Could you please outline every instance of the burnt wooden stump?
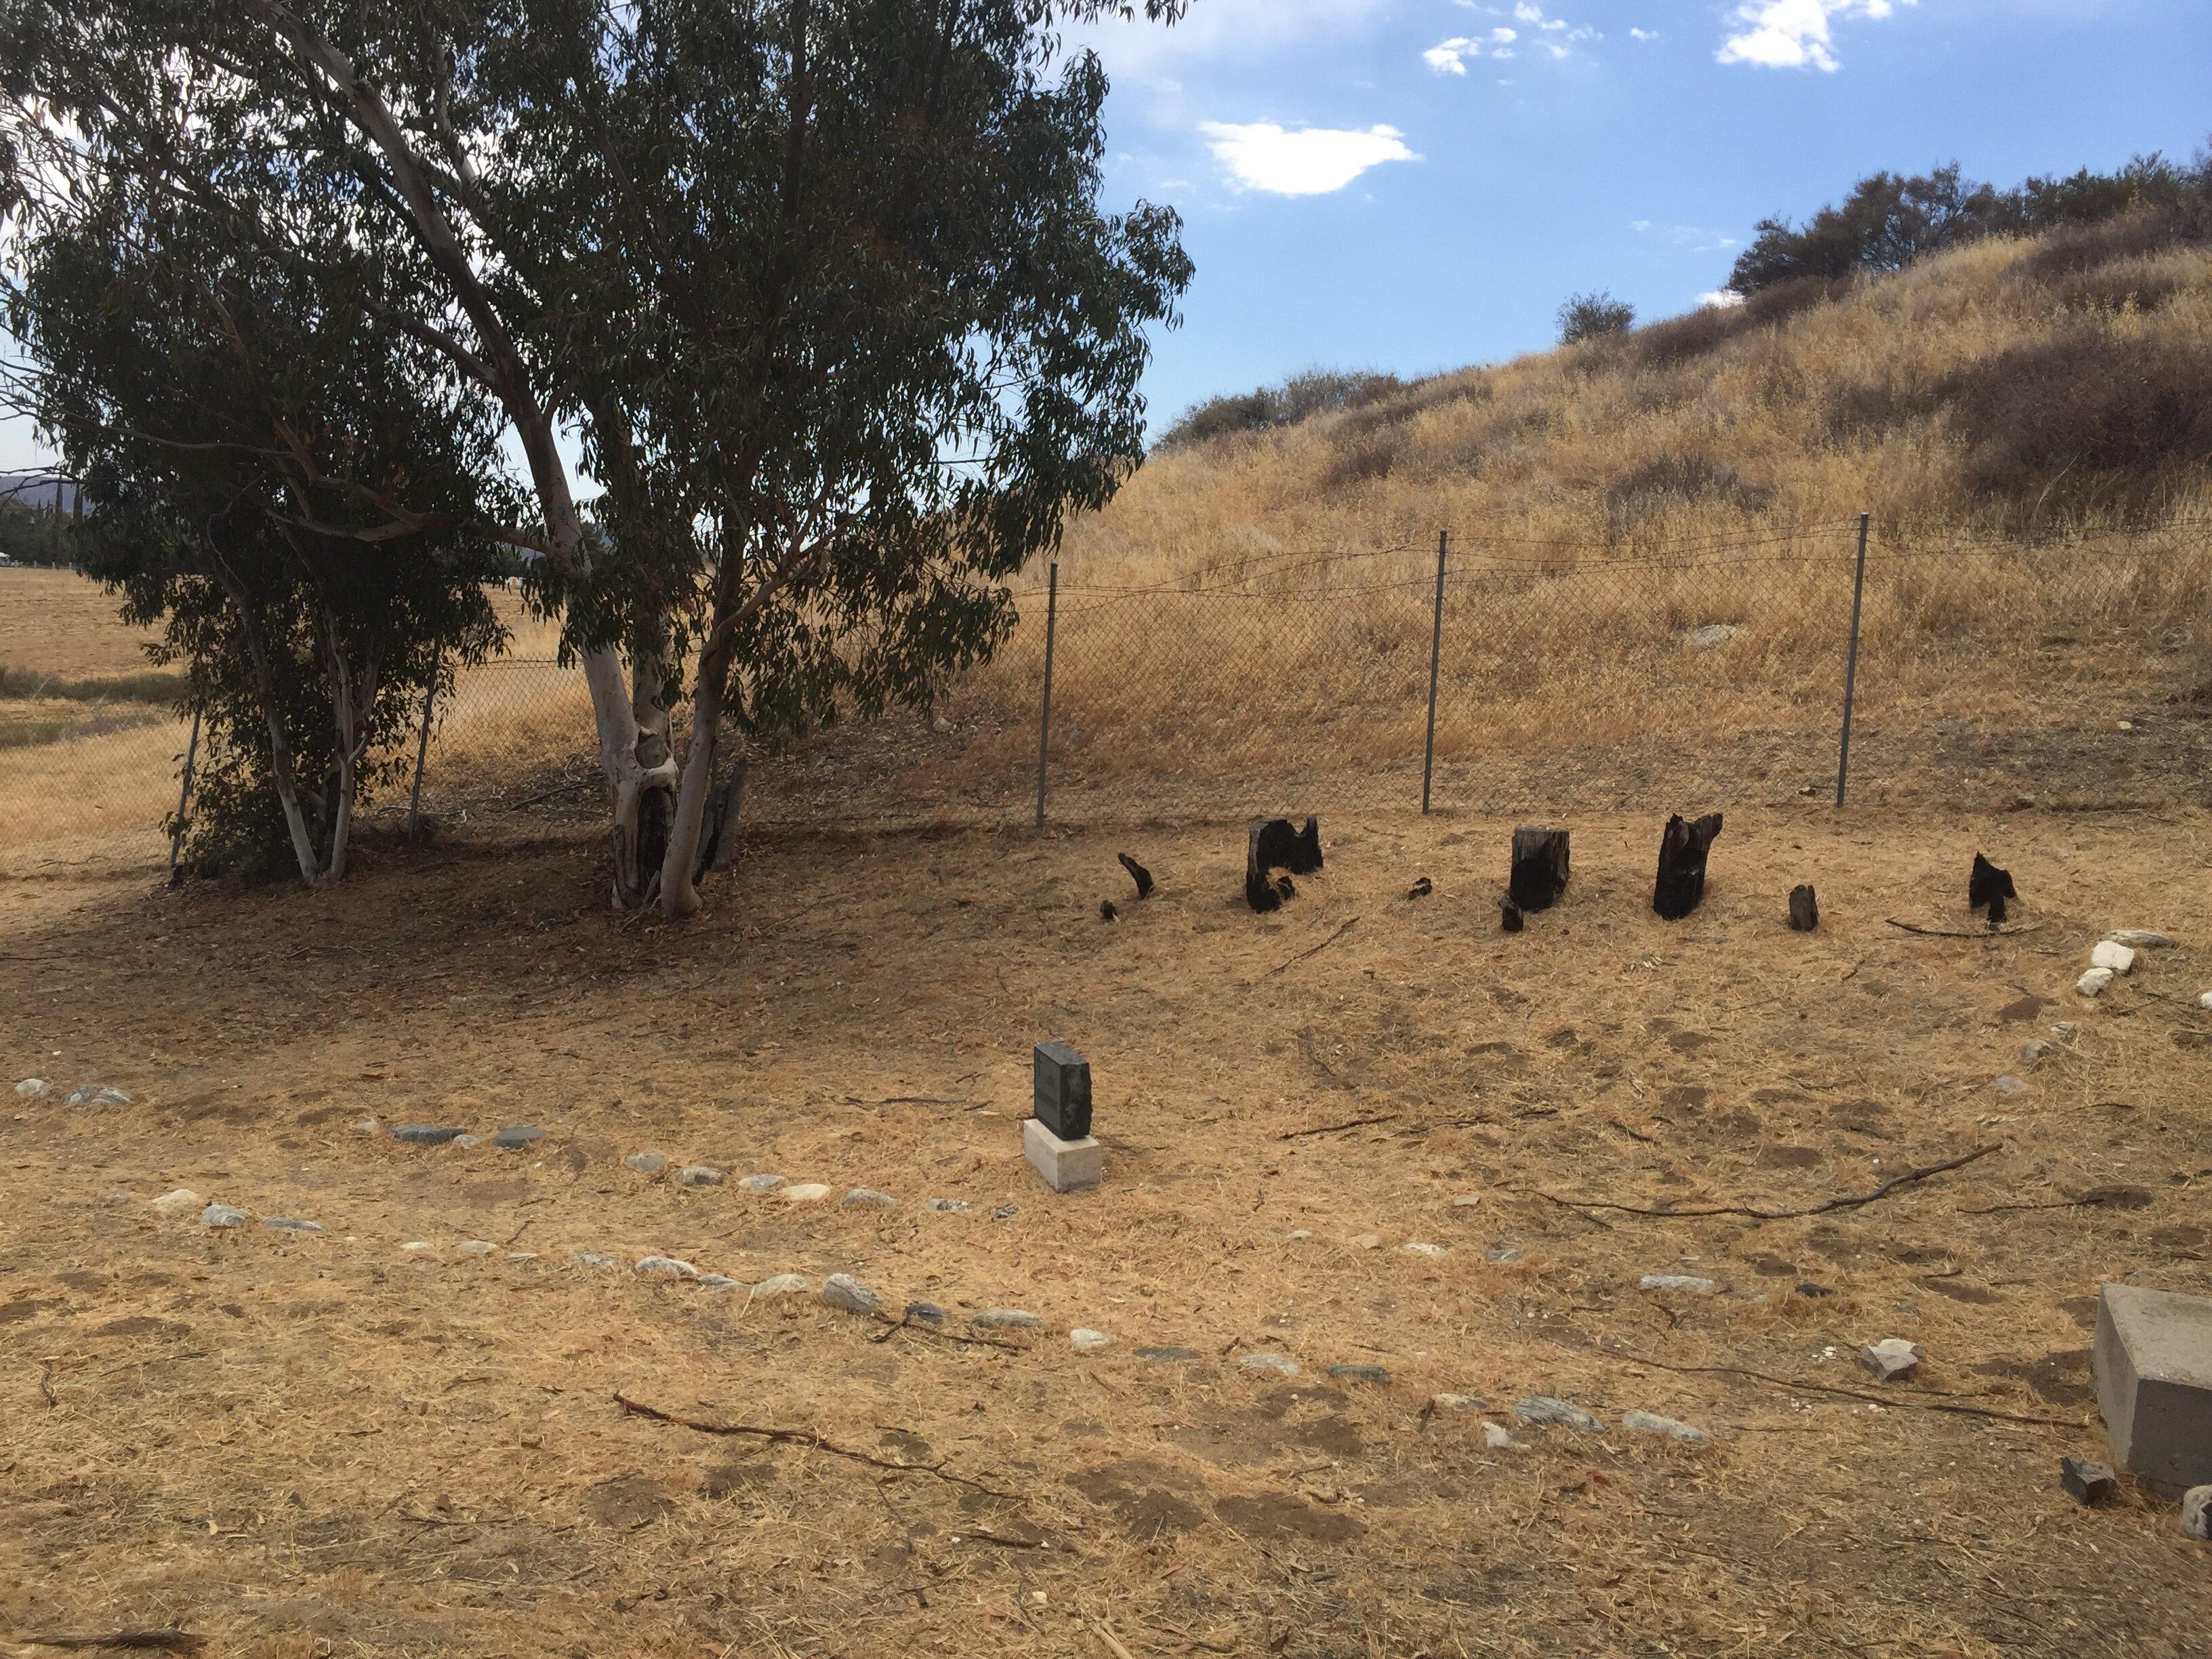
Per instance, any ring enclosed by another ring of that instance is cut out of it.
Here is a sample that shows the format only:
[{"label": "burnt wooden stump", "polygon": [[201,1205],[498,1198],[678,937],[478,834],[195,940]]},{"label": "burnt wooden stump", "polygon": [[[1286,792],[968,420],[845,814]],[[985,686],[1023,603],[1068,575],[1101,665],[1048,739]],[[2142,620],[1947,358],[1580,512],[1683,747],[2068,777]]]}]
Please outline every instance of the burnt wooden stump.
[{"label": "burnt wooden stump", "polygon": [[1662,834],[1653,901],[1654,910],[1664,920],[1680,920],[1695,910],[1703,899],[1710,848],[1723,828],[1723,814],[1715,812],[1690,822],[1678,815],[1671,816]]},{"label": "burnt wooden stump", "polygon": [[1970,873],[1968,896],[1970,911],[1986,908],[1990,925],[1994,928],[2008,919],[2007,901],[2017,902],[2018,895],[2010,872],[1994,865],[1978,851]]},{"label": "burnt wooden stump", "polygon": [[1570,878],[1570,831],[1521,826],[1513,831],[1509,897],[1520,912],[1539,911],[1550,908],[1557,900]]},{"label": "burnt wooden stump", "polygon": [[1789,901],[1790,925],[1792,930],[1802,933],[1816,930],[1819,925],[1819,910],[1814,887],[1810,884],[1800,884],[1792,890]]},{"label": "burnt wooden stump", "polygon": [[1285,871],[1293,875],[1305,875],[1324,867],[1316,817],[1309,817],[1301,829],[1286,818],[1255,820],[1248,830],[1248,866],[1244,892],[1249,905],[1256,914],[1274,911],[1296,891],[1287,876],[1271,881],[1273,872]]}]

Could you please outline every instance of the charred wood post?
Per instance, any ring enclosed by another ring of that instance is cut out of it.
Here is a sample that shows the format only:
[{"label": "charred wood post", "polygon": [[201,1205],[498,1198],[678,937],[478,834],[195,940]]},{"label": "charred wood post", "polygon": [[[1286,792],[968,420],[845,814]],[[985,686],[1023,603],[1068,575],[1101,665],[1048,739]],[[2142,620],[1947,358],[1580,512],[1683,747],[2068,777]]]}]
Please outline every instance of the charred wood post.
[{"label": "charred wood post", "polygon": [[1545,910],[1555,902],[1570,878],[1570,834],[1568,830],[1521,827],[1513,832],[1509,895],[1513,906],[1523,912]]},{"label": "charred wood post", "polygon": [[1723,815],[1716,812],[1690,822],[1678,815],[1671,816],[1662,835],[1653,902],[1654,909],[1663,920],[1678,920],[1692,913],[1703,899],[1710,847],[1723,828]]},{"label": "charred wood post", "polygon": [[1812,884],[1801,884],[1792,889],[1789,902],[1790,925],[1792,930],[1802,933],[1816,930],[1819,925],[1819,911],[1815,890]]},{"label": "charred wood post", "polygon": [[1155,886],[1154,878],[1149,870],[1125,852],[1117,854],[1117,860],[1136,884],[1138,899],[1141,901],[1149,897]]},{"label": "charred wood post", "polygon": [[1989,924],[1994,928],[2008,919],[2007,901],[2017,902],[2018,895],[2011,873],[1990,863],[1983,854],[1977,852],[1970,874],[1968,895],[1970,910],[1987,909]]},{"label": "charred wood post", "polygon": [[1296,891],[1287,877],[1271,882],[1270,874],[1279,870],[1303,876],[1324,867],[1316,817],[1309,817],[1301,830],[1286,818],[1254,820],[1248,831],[1248,866],[1245,890],[1248,903],[1255,913],[1271,913]]}]

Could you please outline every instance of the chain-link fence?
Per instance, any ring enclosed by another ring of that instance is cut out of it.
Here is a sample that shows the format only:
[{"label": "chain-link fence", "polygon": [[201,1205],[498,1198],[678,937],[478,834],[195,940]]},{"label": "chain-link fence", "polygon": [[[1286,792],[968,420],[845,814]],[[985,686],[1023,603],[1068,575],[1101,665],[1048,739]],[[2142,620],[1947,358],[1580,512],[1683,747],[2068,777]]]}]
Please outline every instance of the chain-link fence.
[{"label": "chain-link fence", "polygon": [[[1517,815],[1634,807],[1674,811],[1836,793],[1856,618],[1850,799],[1975,811],[2033,798],[2054,805],[2163,805],[2212,799],[2212,526],[2195,522],[2039,542],[1875,533],[1862,560],[1856,522],[1654,544],[1539,544],[1450,532],[1378,548],[1285,550],[1159,575],[1080,560],[1014,592],[1020,621],[994,660],[958,683],[935,711],[833,729],[757,768],[745,811],[752,823],[986,823],[1242,818],[1263,811],[1419,809]],[[547,659],[506,659],[465,672],[434,710],[421,787],[424,811],[446,825],[483,815],[596,813],[599,786],[581,677]],[[0,870],[109,854],[161,857],[189,730],[169,720],[0,750]],[[379,803],[387,822],[407,809],[404,785]]]}]

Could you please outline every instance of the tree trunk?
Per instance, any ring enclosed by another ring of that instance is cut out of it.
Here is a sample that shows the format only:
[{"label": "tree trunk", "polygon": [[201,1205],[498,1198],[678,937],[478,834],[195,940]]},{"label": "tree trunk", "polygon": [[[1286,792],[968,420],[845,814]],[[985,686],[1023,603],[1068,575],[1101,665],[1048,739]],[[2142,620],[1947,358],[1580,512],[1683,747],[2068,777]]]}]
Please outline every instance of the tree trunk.
[{"label": "tree trunk", "polygon": [[737,856],[737,838],[750,759],[741,745],[729,769],[725,781],[717,797],[696,875],[726,872],[733,867]]}]

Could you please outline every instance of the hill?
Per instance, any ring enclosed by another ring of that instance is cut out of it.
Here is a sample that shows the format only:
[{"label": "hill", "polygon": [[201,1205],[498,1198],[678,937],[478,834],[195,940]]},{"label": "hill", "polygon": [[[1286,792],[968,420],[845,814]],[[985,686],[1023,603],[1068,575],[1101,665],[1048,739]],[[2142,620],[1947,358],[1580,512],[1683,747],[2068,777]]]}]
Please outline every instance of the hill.
[{"label": "hill", "polygon": [[2158,220],[2133,216],[2033,239],[1990,238],[1887,275],[1785,283],[1729,308],[1708,308],[1623,335],[1401,386],[1377,379],[1356,405],[1271,429],[1219,436],[1154,456],[1107,513],[1081,527],[1068,555],[1078,568],[1192,566],[1293,544],[1370,545],[1431,538],[1441,525],[1462,534],[1614,550],[1722,535],[1754,537],[1872,513],[1878,537],[1975,530],[2030,538],[2204,516],[2212,450],[2212,250],[2177,241]]}]

